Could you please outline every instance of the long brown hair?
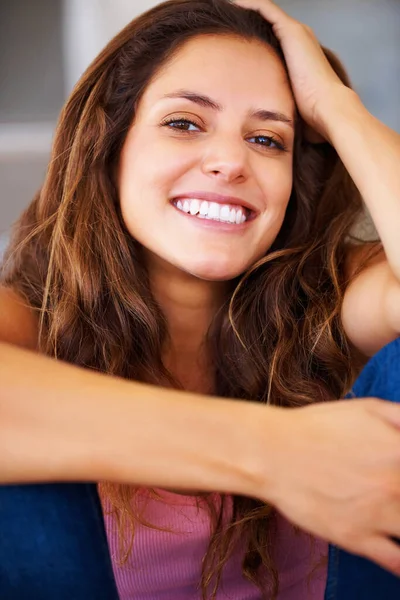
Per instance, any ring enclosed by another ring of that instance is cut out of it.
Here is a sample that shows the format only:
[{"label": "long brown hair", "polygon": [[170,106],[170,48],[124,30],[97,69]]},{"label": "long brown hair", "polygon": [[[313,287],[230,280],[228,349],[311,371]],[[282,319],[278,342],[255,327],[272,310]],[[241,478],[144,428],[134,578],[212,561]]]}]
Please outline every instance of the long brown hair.
[{"label": "long brown hair", "polygon": [[[161,351],[168,337],[168,324],[151,291],[139,244],[129,235],[121,216],[114,176],[121,149],[144,91],[157,72],[191,37],[207,34],[235,35],[247,39],[258,39],[272,47],[285,65],[283,54],[270,25],[256,12],[242,9],[225,0],[170,0],[144,13],[122,30],[105,48],[80,79],[62,111],[44,184],[17,222],[3,263],[2,282],[18,291],[40,315],[39,349],[46,354],[77,365],[126,378],[180,387],[163,364]],[[207,337],[216,367],[217,395],[291,407],[341,397],[353,381],[356,369],[351,347],[341,326],[340,311],[345,283],[343,269],[348,235],[362,210],[362,200],[333,147],[327,144],[311,145],[304,136],[304,126],[298,118],[294,154],[294,183],[286,215],[279,235],[265,257],[232,283],[232,293],[216,316]],[[211,595],[214,599],[223,568],[237,539],[247,540],[242,573],[261,588],[265,598],[277,596],[278,579],[271,555],[274,510],[257,499],[234,496],[232,517],[227,526],[222,524],[224,501],[216,511],[214,502],[208,502],[215,526],[202,568],[201,585],[204,600],[212,585]],[[119,523],[121,539],[129,532],[124,561],[131,550],[135,523],[140,520],[132,508],[136,487],[103,482],[102,497],[112,506]],[[339,61],[327,49],[323,50],[346,86],[350,83]],[[272,574],[268,591],[260,580],[260,565]]]}]

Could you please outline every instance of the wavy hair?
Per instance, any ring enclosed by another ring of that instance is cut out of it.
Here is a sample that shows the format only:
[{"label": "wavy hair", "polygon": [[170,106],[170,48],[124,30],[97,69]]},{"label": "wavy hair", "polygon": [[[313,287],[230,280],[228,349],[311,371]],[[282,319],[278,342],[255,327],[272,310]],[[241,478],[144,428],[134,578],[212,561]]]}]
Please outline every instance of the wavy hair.
[{"label": "wavy hair", "polygon": [[[156,74],[190,38],[205,34],[234,35],[248,40],[257,39],[273,48],[287,70],[283,53],[270,25],[256,12],[243,9],[225,0],[168,0],[136,18],[112,39],[79,80],[61,113],[44,184],[17,221],[3,262],[1,282],[19,292],[39,315],[39,350],[44,354],[97,371],[160,385],[182,387],[163,365],[162,349],[168,339],[168,324],[152,293],[140,246],[128,232],[121,215],[115,178],[120,152],[143,93]],[[231,293],[213,321],[206,340],[216,366],[216,391],[217,395],[288,407],[339,398],[348,390],[356,374],[358,361],[341,325],[340,312],[345,285],[344,264],[349,233],[362,213],[362,199],[334,149],[328,144],[313,145],[306,140],[304,124],[297,118],[293,170],[293,187],[282,229],[266,255],[232,283]],[[224,524],[223,513],[228,497],[220,493],[221,503],[217,506],[206,493],[198,495],[206,498],[213,524],[209,547],[202,565],[201,584],[202,598],[214,598],[220,583],[222,569],[238,540],[247,540],[242,568],[245,577],[259,586],[264,598],[276,597],[279,585],[271,551],[275,510],[270,506],[253,498],[234,496],[230,521]],[[142,518],[135,512],[133,500],[140,488],[104,482],[99,486],[103,503],[111,506],[119,523],[122,563],[126,562],[132,548],[135,526]],[[333,53],[324,48],[325,55],[345,85],[351,87],[345,71]],[[270,574],[268,585],[262,582],[261,566]]]}]

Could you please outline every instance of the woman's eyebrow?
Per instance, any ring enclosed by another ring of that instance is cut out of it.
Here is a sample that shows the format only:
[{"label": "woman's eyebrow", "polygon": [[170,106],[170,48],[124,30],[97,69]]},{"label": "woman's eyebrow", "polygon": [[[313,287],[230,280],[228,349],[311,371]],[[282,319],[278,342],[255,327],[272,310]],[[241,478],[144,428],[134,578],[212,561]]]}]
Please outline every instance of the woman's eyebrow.
[{"label": "woman's eyebrow", "polygon": [[[195,103],[203,107],[210,108],[220,112],[223,110],[223,106],[208,96],[192,91],[185,90],[181,89],[162,96],[162,99],[167,98],[175,98],[186,99]],[[256,118],[263,121],[278,121],[287,124],[294,129],[294,123],[292,119],[280,112],[263,109],[255,109],[250,111],[250,118]]]}]

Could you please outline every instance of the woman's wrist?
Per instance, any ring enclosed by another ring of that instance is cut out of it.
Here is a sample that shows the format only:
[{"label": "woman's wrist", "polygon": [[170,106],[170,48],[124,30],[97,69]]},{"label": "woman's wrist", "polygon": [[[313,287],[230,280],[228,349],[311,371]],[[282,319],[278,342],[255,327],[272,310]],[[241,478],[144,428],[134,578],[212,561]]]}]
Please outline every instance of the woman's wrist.
[{"label": "woman's wrist", "polygon": [[253,404],[254,408],[252,431],[252,442],[250,448],[250,459],[248,465],[248,471],[249,475],[247,481],[248,486],[246,495],[273,504],[277,495],[277,486],[281,459],[288,450],[289,444],[285,443],[286,428],[286,416],[291,410],[286,408]]},{"label": "woman's wrist", "polygon": [[340,140],[343,136],[342,126],[348,126],[348,121],[352,119],[354,115],[366,110],[361,101],[358,95],[353,89],[349,88],[342,84],[339,84],[331,89],[329,94],[326,94],[319,102],[316,107],[316,119],[319,130],[323,131],[324,135],[331,145],[335,146],[338,139]]}]

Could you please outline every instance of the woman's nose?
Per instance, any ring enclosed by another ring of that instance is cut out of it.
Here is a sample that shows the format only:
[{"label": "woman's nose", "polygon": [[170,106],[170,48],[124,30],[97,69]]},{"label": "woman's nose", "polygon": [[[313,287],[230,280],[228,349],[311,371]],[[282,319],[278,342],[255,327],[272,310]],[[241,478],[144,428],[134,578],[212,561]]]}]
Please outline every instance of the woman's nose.
[{"label": "woman's nose", "polygon": [[203,158],[202,165],[202,169],[203,173],[210,176],[217,177],[225,181],[230,182],[247,178],[247,166],[246,151],[243,140],[237,141],[227,137],[226,138],[212,141],[208,147]]}]

